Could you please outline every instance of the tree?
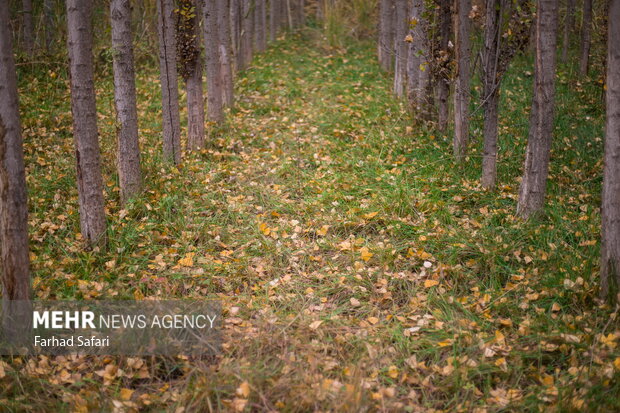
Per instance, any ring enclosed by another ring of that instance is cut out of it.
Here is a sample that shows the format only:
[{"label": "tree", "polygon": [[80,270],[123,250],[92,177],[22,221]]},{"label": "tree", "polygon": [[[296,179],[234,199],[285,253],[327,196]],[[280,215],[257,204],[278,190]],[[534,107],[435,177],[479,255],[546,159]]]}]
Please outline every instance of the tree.
[{"label": "tree", "polygon": [[451,4],[450,0],[439,0],[439,5],[438,9],[439,17],[439,52],[435,64],[436,68],[438,107],[438,127],[440,131],[445,132],[448,125],[450,82],[449,77],[450,71],[450,51],[449,47],[452,28],[451,19]]},{"label": "tree", "polygon": [[433,104],[433,93],[430,73],[431,71],[431,57],[429,37],[429,29],[426,6],[423,0],[411,0],[409,7],[409,29],[408,34],[405,39],[408,43],[407,64],[407,95],[411,107],[421,119],[430,120]]},{"label": "tree", "polygon": [[395,0],[395,25],[395,34],[394,39],[395,59],[394,82],[393,90],[395,95],[400,98],[404,95],[406,83],[408,46],[405,38],[407,34],[408,25],[407,12],[407,0]]},{"label": "tree", "polygon": [[232,107],[234,100],[234,91],[232,67],[230,24],[226,24],[230,21],[230,9],[229,0],[217,0],[218,18],[219,26],[218,24],[220,61],[221,65],[222,101],[225,106]]},{"label": "tree", "polygon": [[267,25],[266,4],[266,0],[257,0],[257,17],[258,15],[257,24],[257,50],[262,52],[266,49],[267,45],[267,38],[266,33]]},{"label": "tree", "polygon": [[217,8],[218,0],[207,0],[203,9],[203,18],[207,82],[207,117],[209,121],[219,123],[223,121],[222,90],[222,79],[219,47],[220,43],[217,17],[218,15]]},{"label": "tree", "polygon": [[92,0],[67,0],[68,47],[73,130],[76,152],[77,181],[81,231],[83,239],[91,246],[105,243],[106,222],[104,209],[103,184],[98,137],[96,103],[95,99],[92,48],[92,26],[91,22]]},{"label": "tree", "polygon": [[[620,132],[620,44],[616,41],[608,41],[607,64],[606,118],[603,183],[602,194],[602,232],[601,255],[601,294],[603,298],[610,298],[615,300],[620,286]],[[620,0],[610,0],[608,12],[608,39],[620,39]]]},{"label": "tree", "polygon": [[34,34],[33,11],[33,7],[32,0],[22,0],[22,25],[23,35],[24,49],[28,55],[32,56],[34,52]]},{"label": "tree", "polygon": [[238,70],[244,70],[252,59],[252,44],[253,40],[252,29],[252,0],[240,0],[240,12],[241,16],[240,27],[240,34],[239,49],[237,58]]},{"label": "tree", "polygon": [[54,39],[55,28],[54,27],[54,7],[53,0],[44,0],[44,15],[46,51],[47,53],[51,53],[53,45]]},{"label": "tree", "polygon": [[380,0],[380,11],[378,53],[379,64],[385,72],[392,70],[393,66],[394,42],[394,32],[393,28],[394,16],[394,0]]},{"label": "tree", "polygon": [[565,63],[567,59],[568,47],[569,49],[570,33],[574,30],[575,12],[575,6],[576,0],[567,0],[566,16],[565,17],[563,37],[563,43],[561,59],[562,62]]},{"label": "tree", "polygon": [[580,71],[580,75],[585,77],[588,73],[589,63],[589,57],[591,37],[592,15],[592,0],[584,0],[583,3],[582,31],[581,32],[581,44]]},{"label": "tree", "polygon": [[19,309],[9,300],[30,300],[30,277],[28,243],[27,195],[21,129],[18,106],[17,82],[9,22],[9,13],[8,2],[0,2],[0,9],[0,268],[2,280],[2,298],[4,331],[10,334],[13,330],[12,318]]},{"label": "tree", "polygon": [[[269,0],[269,39],[271,42],[275,41],[277,35],[278,25],[278,20],[279,18],[278,13],[279,9],[278,0]],[[322,3],[319,0],[318,4]]]},{"label": "tree", "polygon": [[204,115],[203,86],[201,52],[200,17],[202,13],[200,0],[179,0],[178,4],[177,37],[177,57],[179,65],[179,73],[185,82],[187,98],[188,127],[187,150],[201,149],[204,145],[205,136]]},{"label": "tree", "polygon": [[[495,187],[497,176],[498,108],[501,80],[513,56],[518,52],[527,47],[529,40],[530,13],[527,0],[486,0],[486,11],[484,45],[482,56],[483,82],[482,106],[484,110],[484,136],[481,184],[483,188],[491,189]],[[508,19],[508,25],[502,24]],[[510,18],[506,19],[507,14]]]},{"label": "tree", "polygon": [[157,0],[157,5],[159,48],[160,79],[162,95],[163,141],[163,148],[164,158],[177,164],[181,162],[180,131],[180,119],[178,97],[178,77],[176,59],[175,23],[173,0]]},{"label": "tree", "polygon": [[554,108],[557,35],[558,15],[558,0],[538,0],[536,18],[536,44],[534,90],[530,120],[530,126],[524,166],[524,173],[520,187],[517,210],[517,214],[526,219],[532,215],[542,210],[545,197],[554,119]]},{"label": "tree", "polygon": [[138,138],[135,77],[133,47],[131,24],[131,14],[132,10],[130,0],[110,0],[110,10],[113,56],[114,82],[115,101],[117,125],[117,165],[119,180],[121,202],[123,203],[140,192],[142,183],[140,164],[140,152]]},{"label": "tree", "polygon": [[470,42],[470,22],[469,15],[471,8],[471,0],[456,0],[456,26],[455,35],[457,71],[454,98],[454,110],[455,114],[453,150],[456,160],[462,160],[466,153],[469,136],[469,111],[470,89],[470,79],[471,75],[470,70],[471,49]]}]

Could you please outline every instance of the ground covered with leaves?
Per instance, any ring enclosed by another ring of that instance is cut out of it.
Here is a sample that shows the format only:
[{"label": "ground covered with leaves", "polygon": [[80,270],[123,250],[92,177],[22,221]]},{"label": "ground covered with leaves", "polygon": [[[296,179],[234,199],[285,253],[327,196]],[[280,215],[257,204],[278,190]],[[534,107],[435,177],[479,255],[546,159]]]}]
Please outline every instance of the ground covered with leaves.
[{"label": "ground covered with leaves", "polygon": [[545,411],[620,410],[620,329],[616,309],[597,302],[603,112],[600,85],[596,76],[576,83],[570,67],[561,67],[558,77],[558,111],[546,216],[525,223],[514,216],[527,132],[532,75],[530,61],[518,61],[505,80],[501,108],[499,189],[485,192],[479,185],[481,134],[480,110],[474,113],[472,152],[465,163],[456,166],[450,157],[451,139],[414,122],[404,106],[391,97],[389,76],[380,73],[371,43],[351,43],[344,49],[328,49],[319,32],[310,29],[277,42],[237,79],[238,102],[223,128],[212,135],[204,151],[186,155],[179,168],[161,161],[159,86],[156,64],[147,57],[138,61],[140,133],[146,188],[142,196],[121,209],[114,167],[115,133],[111,71],[105,55],[99,53],[96,79],[110,241],[106,250],[84,251],[80,239],[67,75],[61,64],[36,70],[20,67],[20,89],[30,201],[31,254],[36,297],[50,299],[220,298],[225,319],[223,351],[216,359],[109,357],[67,357],[1,358],[0,363],[0,408],[12,411],[168,410],[173,411]]}]

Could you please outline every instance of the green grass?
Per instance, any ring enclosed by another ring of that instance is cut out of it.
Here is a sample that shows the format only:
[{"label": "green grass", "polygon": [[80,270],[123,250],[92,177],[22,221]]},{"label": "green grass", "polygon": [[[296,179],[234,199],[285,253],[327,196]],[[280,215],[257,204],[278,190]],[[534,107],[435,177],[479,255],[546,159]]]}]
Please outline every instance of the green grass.
[{"label": "green grass", "polygon": [[[336,411],[442,409],[448,411],[475,411],[617,410],[620,406],[616,345],[620,334],[615,312],[597,302],[603,112],[596,75],[577,84],[568,67],[559,68],[556,125],[545,217],[525,223],[514,216],[527,134],[532,75],[531,62],[519,57],[504,80],[501,101],[499,179],[498,191],[484,191],[479,187],[482,118],[477,112],[472,123],[473,140],[467,161],[456,166],[450,157],[451,137],[413,124],[410,114],[391,96],[389,76],[380,73],[371,43],[350,41],[341,49],[325,48],[321,33],[311,29],[278,41],[237,78],[237,105],[228,115],[227,125],[200,154],[187,154],[178,169],[161,163],[159,92],[156,68],[146,64],[138,73],[140,132],[146,188],[144,194],[121,210],[115,173],[113,91],[109,70],[98,72],[97,87],[110,242],[104,251],[84,252],[81,247],[66,73],[62,71],[20,71],[20,93],[30,199],[31,244],[35,291],[38,298],[221,298],[226,316],[224,353],[212,363],[157,359],[143,360],[149,378],[139,379],[124,357],[6,360],[0,405],[9,410],[84,410],[84,406],[111,409],[122,387],[136,390],[125,407],[148,410],[196,409],[235,410],[246,398],[235,390],[245,381],[250,385],[245,410]],[[96,372],[110,363],[126,372],[105,386]],[[189,252],[195,252],[194,267],[181,267],[177,262]],[[80,376],[70,380],[60,378],[63,369]],[[611,336],[606,345],[600,335]]]}]

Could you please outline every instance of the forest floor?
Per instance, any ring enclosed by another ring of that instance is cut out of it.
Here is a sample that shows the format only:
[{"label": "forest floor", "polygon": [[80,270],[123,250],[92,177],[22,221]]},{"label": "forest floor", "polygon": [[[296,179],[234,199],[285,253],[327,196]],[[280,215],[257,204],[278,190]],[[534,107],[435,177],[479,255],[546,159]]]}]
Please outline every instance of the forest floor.
[{"label": "forest floor", "polygon": [[558,113],[546,216],[525,223],[514,216],[527,130],[532,75],[528,61],[517,61],[505,81],[501,107],[499,188],[488,192],[479,187],[481,128],[479,111],[474,114],[472,153],[461,166],[452,162],[450,138],[413,123],[405,107],[391,96],[389,77],[378,70],[373,44],[352,42],[344,50],[327,48],[317,32],[311,29],[269,47],[237,81],[238,102],[226,125],[201,153],[186,154],[182,165],[173,168],[161,162],[159,85],[154,61],[138,60],[138,97],[145,183],[145,194],[121,209],[115,175],[113,90],[109,62],[98,60],[97,89],[110,241],[107,250],[84,252],[80,239],[67,76],[61,65],[19,74],[30,202],[31,254],[36,297],[50,299],[219,298],[222,302],[225,318],[223,353],[213,361],[190,361],[180,358],[84,357],[3,358],[0,362],[0,409],[12,411],[166,410],[173,411],[388,411],[609,410],[620,410],[620,328],[616,310],[596,303],[599,240],[603,110],[597,78],[576,82],[568,66],[558,76]]}]

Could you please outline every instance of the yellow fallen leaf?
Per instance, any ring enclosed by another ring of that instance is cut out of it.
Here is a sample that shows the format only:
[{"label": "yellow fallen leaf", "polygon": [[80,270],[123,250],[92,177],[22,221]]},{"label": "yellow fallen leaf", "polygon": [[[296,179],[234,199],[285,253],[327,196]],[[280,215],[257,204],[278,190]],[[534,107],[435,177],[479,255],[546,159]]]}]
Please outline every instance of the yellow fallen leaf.
[{"label": "yellow fallen leaf", "polygon": [[379,321],[380,320],[376,317],[372,316],[370,317],[368,317],[367,320],[370,324],[374,325],[378,323]]},{"label": "yellow fallen leaf", "polygon": [[388,369],[388,376],[394,379],[398,378],[399,374],[399,371],[397,367],[393,365],[390,365]]},{"label": "yellow fallen leaf", "polygon": [[620,357],[617,357],[614,361],[613,363],[616,369],[619,370],[620,370]]},{"label": "yellow fallen leaf", "polygon": [[264,223],[260,223],[259,225],[259,229],[264,235],[268,236],[271,232],[270,228]]},{"label": "yellow fallen leaf", "polygon": [[317,235],[321,236],[325,236],[326,235],[328,231],[330,226],[328,225],[324,225],[317,231]]},{"label": "yellow fallen leaf", "polygon": [[245,398],[249,397],[250,393],[250,386],[248,382],[247,381],[243,381],[236,390],[236,394],[241,397]]},{"label": "yellow fallen leaf", "polygon": [[374,254],[370,252],[369,251],[367,247],[362,247],[361,249],[360,247],[361,258],[366,262],[370,260],[370,259]]},{"label": "yellow fallen leaf", "polygon": [[364,214],[363,217],[366,219],[371,219],[375,217],[378,213],[378,212],[374,211],[376,212],[372,212]]},{"label": "yellow fallen leaf", "polygon": [[439,284],[440,283],[436,280],[427,279],[426,281],[425,279],[424,286],[426,288],[430,288]]},{"label": "yellow fallen leaf", "polygon": [[443,341],[442,341],[438,343],[438,346],[441,347],[446,347],[452,345],[453,341],[452,339],[448,339]]},{"label": "yellow fallen leaf", "polygon": [[134,392],[134,390],[126,388],[122,388],[120,391],[120,396],[121,400],[127,401],[130,400]]},{"label": "yellow fallen leaf", "polygon": [[193,252],[189,252],[191,253],[188,253],[182,258],[178,261],[178,264],[185,267],[189,267],[193,266],[193,259],[195,255],[195,253]]}]

